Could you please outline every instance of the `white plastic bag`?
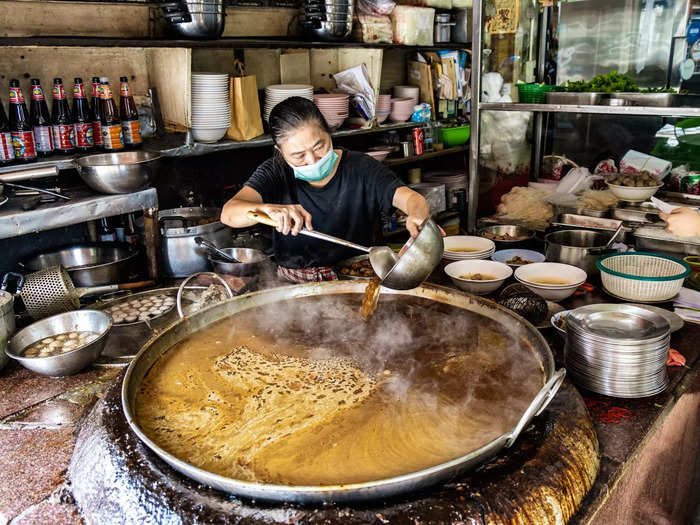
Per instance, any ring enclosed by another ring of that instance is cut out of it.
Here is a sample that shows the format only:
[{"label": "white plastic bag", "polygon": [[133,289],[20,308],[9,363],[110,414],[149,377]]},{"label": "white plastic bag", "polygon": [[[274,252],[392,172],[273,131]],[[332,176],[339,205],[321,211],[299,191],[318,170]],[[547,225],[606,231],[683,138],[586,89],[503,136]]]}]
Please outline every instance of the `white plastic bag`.
[{"label": "white plastic bag", "polygon": [[379,16],[391,14],[396,4],[393,0],[357,0],[357,13],[361,15],[372,15]]},{"label": "white plastic bag", "polygon": [[394,42],[405,45],[424,46],[432,46],[433,42],[434,20],[435,10],[431,8],[398,5],[394,9],[392,13],[393,34]]}]

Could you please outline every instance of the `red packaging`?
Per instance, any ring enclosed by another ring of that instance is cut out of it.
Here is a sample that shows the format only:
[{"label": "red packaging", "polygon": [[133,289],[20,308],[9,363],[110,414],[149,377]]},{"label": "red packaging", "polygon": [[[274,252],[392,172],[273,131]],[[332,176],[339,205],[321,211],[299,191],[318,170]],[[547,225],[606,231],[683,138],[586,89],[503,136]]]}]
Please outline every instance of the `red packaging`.
[{"label": "red packaging", "polygon": [[33,159],[37,156],[34,139],[32,131],[13,131],[11,133],[13,146],[15,153],[15,158],[22,159]]},{"label": "red packaging", "polygon": [[61,150],[68,151],[74,149],[75,145],[75,134],[73,124],[56,124],[52,126],[53,134],[54,144],[55,150]]},{"label": "red packaging", "polygon": [[89,148],[95,146],[93,123],[74,123],[75,145],[80,148]]},{"label": "red packaging", "polygon": [[14,160],[15,156],[14,149],[12,143],[12,137],[10,132],[0,132],[0,165],[10,161]]},{"label": "red packaging", "polygon": [[416,128],[413,128],[412,133],[414,149],[415,155],[422,155],[424,152],[424,135],[423,130],[420,126]]}]

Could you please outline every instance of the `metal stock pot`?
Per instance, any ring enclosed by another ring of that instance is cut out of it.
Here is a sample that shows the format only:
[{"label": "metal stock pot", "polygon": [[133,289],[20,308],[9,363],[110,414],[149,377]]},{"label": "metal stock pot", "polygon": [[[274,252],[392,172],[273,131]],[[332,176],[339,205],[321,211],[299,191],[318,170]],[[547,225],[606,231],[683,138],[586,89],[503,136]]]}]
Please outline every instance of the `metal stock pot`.
[{"label": "metal stock pot", "polygon": [[365,291],[366,284],[358,281],[335,281],[276,288],[235,298],[200,311],[175,323],[149,341],[140,351],[127,370],[122,387],[122,403],[127,421],[139,438],[161,458],[181,473],[203,484],[237,495],[258,499],[307,503],[342,502],[384,498],[425,487],[448,480],[489,459],[503,449],[510,447],[530,421],[545,408],[556,393],[564,377],[564,369],[555,371],[553,358],[547,343],[534,327],[506,308],[487,300],[441,287],[424,285],[411,290],[399,291],[384,289],[384,293],[400,297],[425,299],[465,310],[486,318],[485,321],[498,323],[523,345],[524,351],[533,352],[542,373],[543,386],[529,404],[515,425],[509,430],[476,450],[465,450],[460,457],[412,473],[370,481],[337,485],[304,486],[298,485],[284,485],[235,479],[210,472],[182,460],[160,447],[144,431],[136,418],[136,402],[139,391],[149,370],[176,344],[216,322],[253,308],[306,297],[360,294]]},{"label": "metal stock pot", "polygon": [[206,250],[198,246],[194,241],[194,237],[200,236],[220,247],[227,247],[232,245],[232,230],[219,221],[221,208],[187,207],[182,208],[163,210],[158,213],[158,218],[161,231],[163,267],[164,274],[173,277],[185,277],[194,273],[207,271],[209,267]]},{"label": "metal stock pot", "polygon": [[606,249],[605,246],[613,234],[601,233],[589,230],[562,230],[545,235],[545,253],[547,261],[558,262],[572,265],[583,269],[590,276],[600,273],[595,264],[600,256],[609,253],[614,253],[615,249]]}]

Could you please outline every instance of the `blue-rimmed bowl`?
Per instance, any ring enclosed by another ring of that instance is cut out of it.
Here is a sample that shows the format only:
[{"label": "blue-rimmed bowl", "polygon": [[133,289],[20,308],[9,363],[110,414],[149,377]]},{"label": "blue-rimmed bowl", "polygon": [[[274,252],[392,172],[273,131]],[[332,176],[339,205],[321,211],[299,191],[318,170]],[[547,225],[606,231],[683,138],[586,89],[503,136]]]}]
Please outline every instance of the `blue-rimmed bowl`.
[{"label": "blue-rimmed bowl", "polygon": [[545,255],[539,252],[531,250],[514,248],[512,249],[508,249],[496,251],[491,258],[492,260],[506,264],[515,269],[524,265],[522,264],[514,264],[506,262],[517,256],[524,260],[530,261],[533,263],[544,262],[546,258]]},{"label": "blue-rimmed bowl", "polygon": [[601,280],[605,290],[615,296],[628,301],[645,302],[658,302],[670,300],[678,294],[686,277],[690,274],[690,268],[687,263],[673,257],[647,252],[629,252],[606,255],[601,258],[595,263],[601,273]]}]

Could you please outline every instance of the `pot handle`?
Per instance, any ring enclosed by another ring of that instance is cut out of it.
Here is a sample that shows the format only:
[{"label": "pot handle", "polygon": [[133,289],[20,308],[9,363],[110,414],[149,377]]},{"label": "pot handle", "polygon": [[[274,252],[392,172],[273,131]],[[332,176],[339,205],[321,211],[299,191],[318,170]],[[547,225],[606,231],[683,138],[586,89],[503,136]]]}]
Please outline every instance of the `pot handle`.
[{"label": "pot handle", "polygon": [[516,426],[510,434],[507,439],[504,446],[509,449],[517,439],[522,431],[532,418],[538,415],[547,407],[558,391],[566,375],[566,370],[563,367],[555,372],[538,393],[518,422]]},{"label": "pot handle", "polygon": [[21,274],[14,272],[7,272],[3,277],[2,281],[0,284],[0,290],[6,291],[7,289],[10,277],[16,277],[15,295],[20,292],[24,284],[25,277]]},{"label": "pot handle", "polygon": [[234,295],[230,287],[226,281],[217,274],[213,272],[199,272],[190,275],[181,283],[178,289],[176,300],[177,309],[180,319],[184,319],[184,315],[181,302],[182,300],[182,293],[187,283],[195,277],[202,275],[208,275],[217,278],[223,285],[229,297],[233,299]]},{"label": "pot handle", "polygon": [[182,221],[182,228],[187,229],[188,227],[187,225],[188,219],[182,216],[172,215],[174,216],[163,216],[158,219],[158,222],[161,229],[165,229],[164,226],[164,222],[169,220],[170,221]]}]

